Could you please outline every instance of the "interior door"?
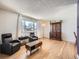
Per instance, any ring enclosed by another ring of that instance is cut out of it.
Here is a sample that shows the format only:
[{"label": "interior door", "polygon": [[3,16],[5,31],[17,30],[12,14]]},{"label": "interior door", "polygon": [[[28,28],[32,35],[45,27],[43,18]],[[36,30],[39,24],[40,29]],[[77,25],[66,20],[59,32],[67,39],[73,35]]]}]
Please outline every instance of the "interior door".
[{"label": "interior door", "polygon": [[52,23],[51,26],[51,33],[50,31],[51,34],[50,35],[51,39],[61,40],[61,22],[54,22],[56,23]]},{"label": "interior door", "polygon": [[55,26],[56,30],[56,39],[59,39],[60,41],[61,37],[61,23],[56,23],[56,28]]},{"label": "interior door", "polygon": [[54,24],[52,24],[52,38],[56,38],[56,27],[55,29],[56,25]]}]

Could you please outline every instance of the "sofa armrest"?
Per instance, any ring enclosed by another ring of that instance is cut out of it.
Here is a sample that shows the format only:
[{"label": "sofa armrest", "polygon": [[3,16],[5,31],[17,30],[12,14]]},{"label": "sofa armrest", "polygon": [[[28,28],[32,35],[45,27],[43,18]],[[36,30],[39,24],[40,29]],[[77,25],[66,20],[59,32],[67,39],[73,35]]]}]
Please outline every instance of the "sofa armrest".
[{"label": "sofa armrest", "polygon": [[9,42],[11,43],[15,43],[16,42],[20,43],[20,41],[18,40],[13,40]]},{"label": "sofa armrest", "polygon": [[25,40],[29,38],[30,37],[26,36],[24,37],[20,37],[17,39],[21,40]]}]

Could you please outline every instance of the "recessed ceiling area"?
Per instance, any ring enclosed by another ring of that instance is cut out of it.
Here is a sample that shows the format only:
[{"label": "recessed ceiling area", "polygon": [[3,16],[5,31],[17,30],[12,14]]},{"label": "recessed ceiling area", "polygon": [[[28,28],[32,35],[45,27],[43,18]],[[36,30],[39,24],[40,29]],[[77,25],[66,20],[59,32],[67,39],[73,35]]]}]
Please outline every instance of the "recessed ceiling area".
[{"label": "recessed ceiling area", "polygon": [[54,15],[58,10],[59,12],[59,8],[63,7],[61,6],[71,5],[77,3],[77,0],[0,0],[0,8],[10,10],[21,13],[22,14],[36,18],[40,19],[43,18],[43,19],[50,18],[51,15]]}]

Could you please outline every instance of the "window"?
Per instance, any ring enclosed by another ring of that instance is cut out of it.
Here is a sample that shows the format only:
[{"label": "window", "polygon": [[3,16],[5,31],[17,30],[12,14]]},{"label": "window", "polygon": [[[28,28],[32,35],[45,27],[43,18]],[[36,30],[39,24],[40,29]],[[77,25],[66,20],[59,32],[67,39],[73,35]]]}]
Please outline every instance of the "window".
[{"label": "window", "polygon": [[36,22],[28,21],[24,21],[24,30],[27,31],[32,31],[36,30]]}]

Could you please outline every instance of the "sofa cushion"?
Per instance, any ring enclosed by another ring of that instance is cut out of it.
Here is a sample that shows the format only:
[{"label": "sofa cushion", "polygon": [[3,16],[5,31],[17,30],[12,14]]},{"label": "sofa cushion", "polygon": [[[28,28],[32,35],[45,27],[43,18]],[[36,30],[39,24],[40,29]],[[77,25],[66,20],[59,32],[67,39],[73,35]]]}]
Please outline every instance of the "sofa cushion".
[{"label": "sofa cushion", "polygon": [[5,39],[4,43],[8,43],[12,41],[12,38],[5,38]]},{"label": "sofa cushion", "polygon": [[18,45],[17,41],[16,43],[10,43],[11,47],[12,45],[13,47]]},{"label": "sofa cushion", "polygon": [[24,43],[24,42],[28,43],[29,41],[29,39],[24,39],[26,40],[21,40],[20,43]]}]

